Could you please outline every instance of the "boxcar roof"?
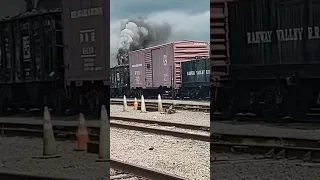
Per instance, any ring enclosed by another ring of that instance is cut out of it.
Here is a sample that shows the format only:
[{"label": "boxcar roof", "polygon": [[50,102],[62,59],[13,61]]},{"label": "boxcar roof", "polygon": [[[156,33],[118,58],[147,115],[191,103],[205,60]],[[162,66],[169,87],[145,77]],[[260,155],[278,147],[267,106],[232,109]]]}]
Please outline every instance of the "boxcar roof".
[{"label": "boxcar roof", "polygon": [[151,49],[149,50],[153,49],[169,45],[174,44],[176,44],[186,42],[198,42],[209,43],[205,41],[193,40],[182,40],[180,41],[176,41],[163,44],[150,47],[137,50],[133,51],[132,50],[129,54],[141,51],[147,50]]},{"label": "boxcar roof", "polygon": [[45,10],[34,10],[26,12],[20,13],[14,16],[4,17],[3,16],[0,20],[0,23],[10,21],[21,19],[25,18],[30,17],[41,15],[55,13],[59,12],[59,13],[61,12],[61,8],[55,8],[57,9]]}]

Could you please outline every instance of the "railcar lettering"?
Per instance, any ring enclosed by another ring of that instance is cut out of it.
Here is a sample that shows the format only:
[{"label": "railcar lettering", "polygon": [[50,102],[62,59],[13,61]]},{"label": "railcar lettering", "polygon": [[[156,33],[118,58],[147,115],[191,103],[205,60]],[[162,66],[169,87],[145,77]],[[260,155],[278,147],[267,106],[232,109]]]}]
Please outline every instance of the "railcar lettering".
[{"label": "railcar lettering", "polygon": [[164,74],[164,82],[168,82],[167,81],[168,74]]},{"label": "railcar lettering", "polygon": [[319,32],[319,27],[315,27],[311,28],[313,27],[308,27],[308,39],[320,39]]},{"label": "railcar lettering", "polygon": [[205,45],[203,46],[207,45],[207,43],[203,43],[195,42],[192,44],[197,45]]},{"label": "railcar lettering", "polygon": [[31,57],[30,43],[30,39],[29,36],[26,36],[22,38],[23,40],[23,59],[30,59]]},{"label": "railcar lettering", "polygon": [[92,46],[90,47],[83,47],[82,50],[82,55],[85,55],[94,54],[94,47]]},{"label": "railcar lettering", "polygon": [[[289,28],[287,29],[280,29],[273,31],[265,31],[247,32],[247,44],[252,44],[271,43],[274,39],[280,42],[295,41],[302,40],[303,38],[304,32],[304,28]],[[318,26],[314,26],[316,27],[308,27],[306,32],[307,38],[308,40],[319,39],[320,39],[320,30]]]},{"label": "railcar lettering", "polygon": [[291,29],[277,30],[276,29],[277,37],[278,41],[293,41],[302,40],[302,38],[303,28],[295,28]]},{"label": "railcar lettering", "polygon": [[135,76],[140,76],[140,71],[135,71],[134,75],[135,73]]},{"label": "railcar lettering", "polygon": [[206,74],[210,74],[210,70],[200,70],[196,71],[189,71],[187,72],[187,76],[202,75]]},{"label": "railcar lettering", "polygon": [[195,75],[195,71],[188,71],[187,74],[187,76],[191,76]]},{"label": "railcar lettering", "polygon": [[199,70],[195,73],[197,73],[197,75],[201,75],[205,74],[205,70]]},{"label": "railcar lettering", "polygon": [[86,42],[95,42],[95,30],[93,29],[89,29],[91,30],[81,30],[79,34],[80,36],[80,41],[81,43]]},{"label": "railcar lettering", "polygon": [[262,43],[271,42],[272,38],[272,31],[259,31],[255,32],[248,32],[247,34],[247,38],[248,44],[255,43]]},{"label": "railcar lettering", "polygon": [[140,81],[140,76],[135,76],[135,80],[137,85],[142,83]]},{"label": "railcar lettering", "polygon": [[94,59],[92,58],[84,58],[84,63],[89,63],[94,62]]},{"label": "railcar lettering", "polygon": [[133,68],[140,67],[142,67],[142,64],[136,64],[132,65]]},{"label": "railcar lettering", "polygon": [[104,12],[103,11],[102,7],[99,7],[95,8],[85,9],[74,11],[71,12],[71,19],[81,18],[86,17],[98,15],[100,15]]}]

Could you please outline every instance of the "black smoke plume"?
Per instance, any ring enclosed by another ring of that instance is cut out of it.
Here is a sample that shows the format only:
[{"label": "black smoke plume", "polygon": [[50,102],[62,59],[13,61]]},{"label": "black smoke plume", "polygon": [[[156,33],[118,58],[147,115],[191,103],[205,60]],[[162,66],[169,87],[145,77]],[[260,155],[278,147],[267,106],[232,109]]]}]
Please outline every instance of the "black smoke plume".
[{"label": "black smoke plume", "polygon": [[128,20],[123,23],[123,27],[121,27],[119,42],[119,47],[117,55],[118,64],[128,64],[128,53],[131,51],[137,50],[164,43],[167,41],[171,34],[172,28],[169,23],[154,23],[146,21],[144,18],[138,17],[140,18]]}]

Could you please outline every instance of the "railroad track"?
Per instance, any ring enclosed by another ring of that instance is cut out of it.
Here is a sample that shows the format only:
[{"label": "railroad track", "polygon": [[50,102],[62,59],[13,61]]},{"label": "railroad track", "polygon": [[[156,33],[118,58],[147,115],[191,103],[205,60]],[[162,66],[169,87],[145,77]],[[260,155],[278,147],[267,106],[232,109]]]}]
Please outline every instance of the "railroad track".
[{"label": "railroad track", "polygon": [[[162,102],[163,108],[167,109],[172,105],[173,105],[175,109],[180,110],[196,111],[205,112],[210,112],[210,105],[194,105],[188,104],[170,103],[166,103]],[[146,107],[148,111],[157,111],[158,109],[158,103],[156,102],[144,102],[146,103]],[[110,104],[113,105],[123,105],[123,101],[117,100],[110,100]],[[133,101],[127,101],[127,103],[129,106],[133,106]],[[140,108],[139,106],[138,108]]]},{"label": "railroad track", "polygon": [[[212,152],[221,153],[249,154],[254,155],[263,155],[259,156],[258,160],[265,159],[282,159],[284,158],[294,160],[292,159],[297,159],[309,162],[320,162],[320,140],[316,139],[303,139],[282,137],[262,136],[239,135],[235,134],[212,134],[211,139],[210,146]],[[214,159],[211,161],[218,161],[220,160]]]},{"label": "railroad track", "polygon": [[235,120],[239,122],[246,122],[255,123],[260,122],[274,124],[285,124],[298,123],[302,123],[315,124],[319,126],[319,123],[320,113],[316,114],[307,114],[305,117],[297,119],[293,118],[289,116],[277,117],[272,118],[268,117],[264,118],[259,117],[253,114],[237,114],[233,119],[227,118],[221,115],[222,114],[218,112],[215,112],[211,113],[211,120],[219,122],[219,121],[224,122],[231,122]]},{"label": "railroad track", "polygon": [[[159,172],[149,169],[113,160],[110,160],[111,168],[115,169],[117,170],[115,174],[111,176],[111,179],[130,179],[135,178],[139,179],[143,178],[148,179],[161,179],[166,180],[184,179],[179,177],[164,173]],[[43,128],[42,121],[38,121],[40,122],[37,124],[12,123],[8,122],[0,122],[0,129],[1,135],[6,136],[19,136],[38,137],[42,137],[43,132],[42,129]],[[167,135],[184,138],[187,138],[209,142],[210,140],[209,136],[179,132],[167,130],[159,129],[128,125],[119,123],[115,123],[111,122],[110,125],[112,127],[128,129],[152,133],[164,135]],[[193,130],[205,131],[209,132],[210,128],[203,126],[189,125],[176,123],[153,121],[145,120],[129,118],[115,117],[110,117],[111,121],[117,121],[132,122],[144,124],[156,124],[164,126],[176,127],[181,128]],[[62,140],[73,140],[75,137],[75,133],[78,127],[71,125],[53,125],[54,134],[57,139]],[[91,140],[88,144],[88,153],[98,153],[99,145],[98,143],[99,139],[99,127],[88,126],[90,140]]]},{"label": "railroad track", "polygon": [[[116,117],[110,116],[110,127],[132,130],[146,132],[155,134],[172,136],[177,137],[196,140],[210,142],[209,132],[211,127],[205,126],[193,125],[159,121],[145,120],[133,118]],[[32,136],[42,136],[42,121],[38,121],[40,122],[36,124],[14,123],[6,122],[0,122],[0,131],[3,135],[5,130],[7,134],[15,136],[21,133],[26,135],[30,134]],[[55,134],[57,138],[71,139],[74,138],[77,127],[74,125],[53,125],[53,129]],[[157,125],[163,128],[169,128],[173,127],[178,128],[184,130],[195,131],[207,133],[209,135],[205,135],[193,133],[188,133],[163,129],[156,128],[152,127],[146,127],[146,125]],[[99,126],[88,126],[90,136],[93,141],[97,141],[99,132]],[[138,123],[138,125],[127,124],[123,123],[124,122]],[[123,121],[122,124],[116,121]]]},{"label": "railroad track", "polygon": [[3,180],[74,180],[76,179],[60,178],[56,177],[42,176],[31,174],[25,173],[21,173],[9,171],[0,171],[0,179]]},{"label": "railroad track", "polygon": [[[116,169],[118,170],[115,174],[111,174],[110,177],[110,179],[120,179],[124,178],[129,179],[135,177],[142,177],[143,179],[158,180],[186,180],[186,179],[181,177],[165,173],[157,171],[147,168],[134,165],[128,163],[124,163],[119,161],[111,160],[110,163],[111,167]],[[125,172],[129,171],[131,173],[130,174]]]}]

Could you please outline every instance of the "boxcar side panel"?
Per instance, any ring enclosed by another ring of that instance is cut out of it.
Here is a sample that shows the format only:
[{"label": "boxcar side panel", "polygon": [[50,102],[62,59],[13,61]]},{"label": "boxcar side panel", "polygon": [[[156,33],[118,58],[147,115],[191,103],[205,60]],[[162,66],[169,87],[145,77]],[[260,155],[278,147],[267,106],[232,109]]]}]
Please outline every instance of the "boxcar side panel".
[{"label": "boxcar side panel", "polygon": [[110,69],[111,75],[110,80],[111,78],[110,87],[113,88],[121,88],[128,87],[129,85],[129,73],[128,71],[129,69],[127,65],[120,65],[122,66],[117,66],[113,67]]},{"label": "boxcar side panel", "polygon": [[146,63],[145,67],[146,81],[146,87],[152,87],[153,85],[153,68],[152,59],[151,50],[146,50],[145,55],[145,65]]},{"label": "boxcar side panel", "polygon": [[214,86],[220,86],[220,76],[228,75],[229,73],[230,60],[229,45],[229,28],[228,23],[229,25],[228,9],[227,2],[231,2],[235,0],[210,0],[210,41],[211,51],[210,55],[211,61],[211,81]]},{"label": "boxcar side panel", "polygon": [[230,26],[230,32],[231,56],[232,66],[252,66],[275,65],[300,64],[309,63],[319,63],[319,51],[320,49],[318,45],[319,41],[319,30],[320,24],[317,18],[319,14],[319,1],[308,1],[304,0],[290,1],[261,0],[233,2],[229,4]]},{"label": "boxcar side panel", "polygon": [[210,48],[208,43],[207,42],[197,41],[181,41],[179,42],[175,42],[174,45],[174,80],[173,78],[174,84],[174,88],[178,89],[179,88],[181,87],[181,81],[182,77],[181,72],[181,63],[184,62],[196,59],[196,57],[209,57],[209,52]]},{"label": "boxcar side panel", "polygon": [[166,87],[170,87],[172,83],[171,76],[172,78],[173,58],[174,58],[173,53],[173,48],[172,44],[164,46],[163,46],[156,49],[152,49],[152,54],[153,74],[153,87],[157,88],[161,86]]},{"label": "boxcar side panel", "polygon": [[198,60],[190,61],[182,63],[182,83],[183,87],[187,87],[204,86],[210,86],[210,59],[202,59]]},{"label": "boxcar side panel", "polygon": [[66,79],[68,84],[72,81],[86,81],[101,80],[108,84],[110,83],[109,69],[110,65],[109,56],[109,34],[106,32],[109,32],[109,1],[101,0],[62,0],[63,23],[64,25],[65,55],[65,62],[67,66],[66,71]]},{"label": "boxcar side panel", "polygon": [[53,72],[57,75],[54,77],[62,76],[63,69],[61,65],[63,60],[62,56],[61,39],[62,41],[61,32],[61,22],[60,11],[53,11],[49,13],[37,13],[36,16],[24,16],[25,14],[2,21],[0,26],[1,46],[0,44],[1,51],[0,55],[1,57],[0,70],[3,75],[0,78],[0,83],[16,83],[42,81],[49,81],[53,80],[50,76]]},{"label": "boxcar side panel", "polygon": [[129,56],[129,60],[130,78],[130,87],[133,88],[146,88],[146,84],[145,65],[145,51],[137,51],[133,53],[130,53]]}]

